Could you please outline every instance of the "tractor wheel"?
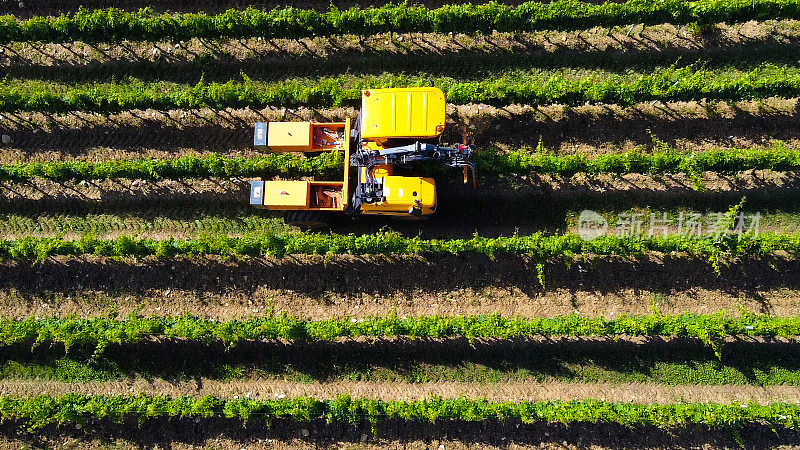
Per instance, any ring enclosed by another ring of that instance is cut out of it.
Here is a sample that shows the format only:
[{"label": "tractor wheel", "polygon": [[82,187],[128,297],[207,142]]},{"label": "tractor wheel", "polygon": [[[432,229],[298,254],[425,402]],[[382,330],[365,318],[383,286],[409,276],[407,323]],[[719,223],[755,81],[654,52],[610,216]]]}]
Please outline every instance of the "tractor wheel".
[{"label": "tractor wheel", "polygon": [[297,210],[299,211],[287,211],[284,215],[284,222],[289,225],[298,227],[304,229],[324,228],[330,226],[331,217],[330,213],[319,211]]}]

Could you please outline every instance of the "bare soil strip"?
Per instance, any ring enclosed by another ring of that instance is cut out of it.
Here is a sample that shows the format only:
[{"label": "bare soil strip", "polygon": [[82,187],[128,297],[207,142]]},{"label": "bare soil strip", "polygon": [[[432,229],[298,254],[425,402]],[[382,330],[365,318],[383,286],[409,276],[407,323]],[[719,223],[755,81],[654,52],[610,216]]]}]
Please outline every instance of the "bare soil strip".
[{"label": "bare soil strip", "polygon": [[432,289],[418,289],[412,292],[367,293],[340,293],[329,291],[316,295],[285,289],[270,289],[266,283],[250,292],[227,291],[223,293],[194,291],[182,289],[151,289],[141,292],[119,293],[86,289],[79,292],[62,292],[54,285],[54,291],[24,292],[6,288],[0,290],[0,317],[19,319],[27,317],[88,317],[106,316],[115,311],[121,318],[133,312],[146,316],[193,314],[200,317],[221,320],[239,319],[276,313],[322,321],[333,317],[348,317],[381,316],[391,312],[403,317],[426,315],[459,316],[464,315],[499,314],[527,317],[550,317],[575,313],[587,316],[617,317],[622,314],[648,315],[657,310],[665,314],[697,313],[706,314],[722,310],[735,314],[742,308],[754,313],[767,313],[780,316],[800,315],[800,291],[792,289],[742,291],[696,287],[685,290],[664,291],[630,288],[608,291],[559,288],[537,292],[524,291],[517,286],[439,291]]},{"label": "bare soil strip", "polygon": [[38,203],[43,207],[61,205],[67,208],[71,206],[79,208],[88,204],[135,208],[140,205],[150,208],[162,200],[175,207],[188,203],[215,205],[234,203],[240,203],[248,198],[249,184],[246,180],[227,180],[209,178],[200,180],[175,180],[151,182],[140,180],[121,179],[74,182],[57,182],[45,180],[35,180],[25,183],[0,183],[0,204],[20,206],[24,205],[31,206]]},{"label": "bare soil strip", "polygon": [[[796,174],[756,171],[732,175],[706,174],[703,182],[704,190],[696,190],[691,180],[682,175],[649,176],[641,175],[588,177],[579,175],[566,179],[543,176],[534,176],[505,183],[486,183],[476,190],[457,181],[439,183],[440,208],[435,216],[421,227],[418,223],[390,221],[382,218],[360,217],[355,220],[341,215],[333,221],[331,231],[339,233],[373,233],[386,227],[408,236],[420,235],[425,238],[470,238],[476,232],[484,236],[563,232],[581,210],[622,211],[646,205],[654,212],[684,209],[702,212],[724,212],[746,196],[748,213],[759,211],[764,217],[761,230],[792,233],[794,220],[780,221],[781,215],[795,215],[800,201],[800,179]],[[43,216],[51,217],[55,221],[47,227],[57,226],[59,215],[82,216],[110,214],[126,218],[118,226],[119,231],[139,235],[152,232],[151,237],[185,237],[190,235],[182,224],[196,220],[207,221],[219,217],[223,227],[226,220],[263,226],[265,222],[280,223],[280,213],[255,210],[248,207],[249,185],[245,179],[214,179],[147,182],[121,179],[86,182],[58,182],[36,179],[26,183],[0,183],[0,212],[23,216],[18,222],[9,219],[6,238],[22,233],[36,233],[29,223]],[[114,231],[96,233],[105,236],[116,236]],[[75,237],[82,234],[77,227],[69,236]],[[146,226],[146,221],[152,221],[153,227]]]},{"label": "bare soil strip", "polygon": [[337,450],[418,449],[478,450],[491,449],[612,449],[627,448],[672,449],[698,448],[709,449],[739,449],[743,446],[754,449],[800,449],[800,436],[791,430],[773,430],[759,426],[746,426],[735,435],[728,430],[681,429],[666,431],[648,427],[627,428],[605,424],[532,424],[462,423],[418,424],[391,423],[380,426],[373,432],[366,426],[331,426],[322,422],[297,424],[284,423],[272,428],[252,424],[245,428],[233,423],[192,422],[176,420],[138,426],[132,422],[124,431],[109,424],[91,427],[85,430],[55,429],[32,436],[20,436],[10,427],[0,430],[0,448],[5,449],[62,447],[79,450],[111,447],[117,449],[168,448],[177,450],[192,449],[226,450],[257,449],[333,449]]},{"label": "bare soil strip", "polygon": [[307,423],[278,422],[269,427],[257,420],[245,427],[235,421],[203,420],[196,424],[192,419],[176,419],[151,422],[139,425],[131,421],[122,427],[111,423],[93,423],[79,429],[68,426],[43,430],[35,435],[20,435],[12,425],[0,428],[0,448],[6,449],[63,447],[77,450],[103,448],[135,449],[148,448],[235,450],[248,449],[426,449],[474,450],[493,449],[612,449],[627,448],[672,449],[696,448],[711,449],[739,449],[743,446],[754,449],[800,449],[800,437],[795,431],[755,425],[745,426],[734,435],[728,430],[710,430],[693,428],[664,431],[651,427],[628,428],[609,424],[517,424],[448,422],[433,424],[393,422],[381,424],[373,432],[368,425],[330,425],[322,421]]},{"label": "bare soil strip", "polygon": [[610,292],[632,289],[665,294],[697,288],[735,292],[743,291],[756,299],[759,292],[785,289],[800,290],[800,279],[792,275],[800,269],[798,260],[779,257],[747,260],[720,268],[719,275],[707,261],[677,257],[663,258],[601,258],[588,263],[549,262],[545,266],[546,289],[539,284],[535,262],[527,258],[498,256],[494,259],[475,255],[430,255],[426,257],[342,256],[328,258],[322,257],[289,256],[283,259],[265,258],[244,258],[226,261],[216,257],[130,260],[118,260],[89,256],[77,258],[52,258],[42,263],[18,261],[6,263],[0,276],[0,289],[29,293],[61,292],[74,296],[85,290],[106,291],[127,295],[156,290],[195,291],[201,293],[229,294],[236,291],[251,294],[262,288],[284,290],[322,299],[334,292],[342,296],[364,293],[374,296],[399,296],[403,293],[426,292],[434,295],[462,290],[481,291],[486,288],[517,289],[532,297],[545,290],[558,289]]},{"label": "bare soil strip", "polygon": [[209,317],[236,317],[282,311],[303,317],[360,316],[367,314],[385,314],[393,309],[402,314],[461,314],[502,313],[506,315],[556,315],[577,311],[587,314],[649,313],[651,305],[665,312],[711,312],[721,309],[738,310],[739,305],[754,311],[788,315],[800,313],[797,294],[800,282],[793,274],[800,270],[799,261],[776,258],[745,261],[723,267],[718,275],[707,261],[679,258],[604,258],[587,263],[548,262],[545,267],[546,289],[539,284],[535,262],[526,258],[431,255],[427,257],[340,256],[330,257],[245,258],[225,261],[218,258],[119,260],[90,256],[78,258],[57,257],[41,263],[9,261],[2,266],[0,277],[4,314],[17,317],[29,314],[53,315],[73,313],[82,316],[95,315],[116,305],[126,312],[141,302],[146,312],[154,314],[178,314],[186,311]]},{"label": "bare soil strip", "polygon": [[777,402],[800,402],[800,386],[780,386],[764,387],[731,385],[711,386],[682,385],[668,386],[649,383],[568,383],[560,382],[538,383],[533,382],[492,384],[447,382],[426,383],[354,382],[345,381],[332,383],[301,383],[269,380],[223,381],[205,379],[173,383],[158,379],[148,380],[138,378],[123,382],[66,383],[49,381],[0,381],[0,394],[17,396],[60,395],[75,393],[90,395],[134,395],[139,394],[176,396],[191,395],[196,396],[211,395],[227,398],[244,397],[262,399],[277,399],[300,396],[328,399],[345,394],[355,397],[410,401],[431,397],[456,398],[460,397],[483,398],[492,401],[530,401],[604,399],[612,402],[651,403],[698,402],[743,403],[752,402],[762,404]]},{"label": "bare soil strip", "polygon": [[[636,206],[648,205],[653,208],[685,207],[698,210],[725,211],[746,196],[748,206],[792,212],[800,189],[800,176],[792,172],[750,171],[731,174],[703,173],[699,190],[685,174],[656,175],[632,174],[620,176],[588,176],[581,174],[566,178],[534,174],[504,183],[491,181],[478,186],[477,190],[459,183],[442,182],[439,191],[442,207],[423,229],[434,234],[437,228],[450,228],[458,238],[490,226],[508,235],[542,229],[542,225],[564,227],[566,211],[590,208],[621,210]],[[194,179],[150,181],[121,179],[69,182],[34,179],[25,183],[0,182],[0,210],[49,214],[109,210],[130,211],[143,210],[165,214],[171,209],[191,205],[191,209],[237,205],[245,206],[250,193],[248,179],[208,179]],[[360,221],[334,224],[334,229],[340,226],[351,232],[370,231],[387,224],[386,220],[364,217]],[[392,224],[399,232],[409,229],[420,230],[419,224]]]},{"label": "bare soil strip", "polygon": [[11,44],[0,48],[0,55],[5,55],[6,74],[11,78],[73,82],[103,81],[131,77],[146,81],[196,84],[199,80],[224,82],[242,79],[242,72],[255,81],[279,81],[291,77],[315,77],[341,75],[372,75],[379,71],[392,73],[424,71],[427,75],[457,78],[535,69],[603,70],[617,73],[635,70],[646,73],[655,68],[698,63],[706,67],[751,67],[767,63],[793,65],[800,53],[800,31],[796,21],[770,22],[729,26],[721,24],[700,35],[687,32],[685,27],[662,25],[641,29],[637,27],[594,28],[578,32],[498,33],[487,36],[445,35],[410,33],[364,37],[350,36],[304,39],[195,40],[176,42],[101,44],[68,43],[34,47],[30,44]]},{"label": "bare soil strip", "polygon": [[[0,46],[0,66],[15,67],[41,67],[42,75],[49,66],[49,73],[66,75],[88,70],[96,72],[126,67],[136,75],[136,67],[146,67],[146,63],[158,63],[176,70],[187,69],[193,73],[198,67],[185,63],[201,62],[205,72],[213,77],[215,70],[243,63],[243,69],[269,69],[269,65],[285,67],[285,72],[298,76],[315,64],[322,70],[335,67],[334,62],[352,65],[378,58],[391,64],[394,58],[436,56],[441,66],[453,58],[466,57],[480,61],[488,56],[507,54],[539,56],[538,65],[608,65],[624,61],[639,65],[656,55],[668,61],[665,65],[702,56],[752,60],[752,49],[759,49],[758,59],[764,61],[792,50],[800,38],[800,28],[796,20],[770,21],[728,25],[715,24],[702,34],[692,33],[687,26],[671,25],[599,27],[577,31],[547,31],[514,33],[496,32],[489,35],[414,33],[385,33],[369,36],[329,36],[295,39],[268,39],[258,38],[223,40],[193,39],[179,42],[65,43],[14,43]],[[167,70],[157,79],[168,79],[176,75]],[[19,75],[35,77],[39,69]],[[417,64],[427,70],[436,70],[436,66]],[[510,62],[498,60],[502,65]]]},{"label": "bare soil strip", "polygon": [[[449,125],[444,134],[444,142],[459,142],[462,127],[467,126],[481,147],[497,146],[503,149],[534,148],[541,142],[546,149],[562,154],[582,153],[588,156],[638,149],[648,151],[656,147],[655,138],[683,151],[698,151],[722,147],[751,147],[768,145],[775,139],[786,141],[789,146],[800,147],[800,115],[796,114],[799,99],[772,99],[760,101],[722,102],[650,102],[627,107],[615,105],[589,105],[574,107],[558,105],[535,107],[516,105],[500,108],[477,104],[447,107]],[[233,156],[251,156],[257,154],[252,147],[252,128],[255,121],[276,120],[300,120],[335,121],[356,116],[356,110],[348,108],[318,110],[301,108],[296,110],[279,109],[175,110],[162,112],[153,110],[135,110],[109,115],[75,112],[64,114],[27,113],[5,113],[0,120],[0,131],[11,138],[10,144],[0,146],[0,163],[8,164],[23,161],[82,160],[97,161],[110,159],[152,157],[168,158],[188,154],[215,152]]]}]

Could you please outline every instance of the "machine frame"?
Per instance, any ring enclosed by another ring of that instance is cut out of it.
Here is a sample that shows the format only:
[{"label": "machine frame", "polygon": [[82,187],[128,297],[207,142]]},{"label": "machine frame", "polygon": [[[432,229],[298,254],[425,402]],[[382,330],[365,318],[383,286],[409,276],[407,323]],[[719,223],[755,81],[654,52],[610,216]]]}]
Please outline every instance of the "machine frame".
[{"label": "machine frame", "polygon": [[316,153],[338,151],[345,153],[342,181],[289,180],[255,180],[251,182],[250,204],[256,207],[287,211],[286,222],[295,224],[324,223],[323,216],[336,211],[352,215],[382,215],[411,219],[425,219],[436,211],[438,199],[434,179],[426,177],[394,175],[396,168],[412,169],[419,163],[431,163],[463,169],[465,184],[471,171],[475,177],[475,166],[471,159],[476,149],[465,135],[463,144],[452,147],[445,147],[433,142],[440,137],[445,127],[445,99],[441,90],[431,87],[416,88],[369,89],[362,91],[362,108],[354,127],[349,118],[342,122],[325,123],[303,122],[260,122],[255,125],[254,146],[276,152]]}]

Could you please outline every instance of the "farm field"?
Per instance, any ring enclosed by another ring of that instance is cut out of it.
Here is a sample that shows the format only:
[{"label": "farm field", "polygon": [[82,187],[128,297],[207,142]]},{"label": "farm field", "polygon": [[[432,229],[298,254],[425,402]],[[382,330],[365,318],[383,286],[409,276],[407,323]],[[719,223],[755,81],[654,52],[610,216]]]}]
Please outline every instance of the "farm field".
[{"label": "farm field", "polygon": [[[0,274],[0,448],[575,448],[800,448],[800,12],[797,0],[479,2],[428,0],[404,3],[335,1],[163,0],[58,2],[0,1]],[[373,217],[338,217],[326,231],[306,231],[284,224],[281,214],[248,206],[250,179],[333,178],[343,162],[341,155],[271,154],[252,147],[254,122],[287,120],[338,121],[357,116],[363,88],[427,86],[430,80],[447,98],[444,142],[460,142],[462,127],[471,131],[478,145],[476,190],[445,169],[425,169],[438,183],[437,213],[424,223]],[[605,226],[600,237],[585,235],[586,213]]]}]

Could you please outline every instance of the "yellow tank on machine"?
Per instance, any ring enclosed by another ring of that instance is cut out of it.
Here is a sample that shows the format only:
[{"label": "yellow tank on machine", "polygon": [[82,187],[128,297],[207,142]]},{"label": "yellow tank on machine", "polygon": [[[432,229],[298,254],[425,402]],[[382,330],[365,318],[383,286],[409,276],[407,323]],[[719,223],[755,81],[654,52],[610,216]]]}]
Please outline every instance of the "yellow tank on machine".
[{"label": "yellow tank on machine", "polygon": [[380,202],[362,205],[362,212],[366,214],[401,216],[409,216],[409,211],[413,208],[419,209],[420,215],[424,217],[434,214],[437,204],[435,181],[431,178],[395,176],[386,176],[378,178],[382,183],[382,190],[383,196]]},{"label": "yellow tank on machine", "polygon": [[437,137],[443,132],[445,125],[445,97],[441,90],[432,87],[426,88],[405,88],[375,89],[365,90],[362,94],[361,125],[361,139],[374,140],[380,142],[390,138],[413,138],[424,139]]},{"label": "yellow tank on machine", "polygon": [[438,199],[434,179],[421,176],[402,176],[395,173],[397,168],[402,168],[407,172],[424,163],[436,163],[464,170],[465,183],[469,171],[475,172],[471,158],[475,146],[466,142],[453,148],[432,143],[445,129],[445,97],[442,91],[433,87],[370,89],[362,91],[362,104],[359,120],[351,130],[350,118],[341,123],[287,122],[256,123],[254,145],[274,151],[310,153],[343,152],[344,163],[340,179],[320,181],[314,180],[255,180],[251,182],[250,203],[257,207],[286,211],[284,219],[288,223],[303,226],[323,225],[330,213],[338,211],[353,215],[361,214],[382,215],[411,219],[425,219],[436,211]]}]

